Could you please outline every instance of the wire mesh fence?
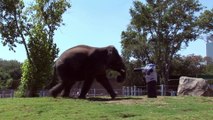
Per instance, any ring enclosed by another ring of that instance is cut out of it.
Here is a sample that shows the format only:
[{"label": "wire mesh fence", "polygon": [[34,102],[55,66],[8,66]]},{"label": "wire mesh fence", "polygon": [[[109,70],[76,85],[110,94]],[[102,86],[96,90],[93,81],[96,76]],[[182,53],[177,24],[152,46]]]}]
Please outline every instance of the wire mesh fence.
[{"label": "wire mesh fence", "polygon": [[[124,86],[120,89],[114,89],[115,93],[119,96],[142,96],[147,94],[146,86]],[[176,96],[177,90],[177,86],[172,86],[160,85],[158,86],[157,87],[157,95],[160,96],[166,96],[164,95],[171,96]],[[88,97],[103,96],[109,96],[109,95],[105,89],[98,88],[91,88],[87,94]],[[0,90],[0,98],[3,98],[14,97],[15,90]],[[78,97],[80,95],[81,89],[79,88],[73,88],[70,92],[70,97]],[[40,90],[39,92],[38,90],[38,95],[41,97],[51,96],[50,95],[48,91],[49,90]],[[26,95],[27,97],[27,92]]]},{"label": "wire mesh fence", "polygon": [[[147,95],[147,93],[146,86],[124,86],[120,89],[114,89],[115,93],[119,96],[140,96]],[[177,94],[177,90],[178,86],[166,85],[157,85],[157,95],[160,96],[176,96]],[[105,96],[109,96],[109,95],[105,89],[98,88],[91,88],[87,94],[87,97]],[[10,98],[14,97],[14,95],[15,91],[10,89],[6,90],[0,90],[0,98]],[[78,97],[80,95],[81,89],[79,88],[75,88],[70,91],[70,97]],[[45,97],[50,96],[48,90],[40,90],[39,92],[38,90],[39,97]],[[210,86],[213,90],[213,85],[211,85]]]},{"label": "wire mesh fence", "polygon": [[[122,92],[123,90],[123,96],[138,96],[147,95],[147,91],[146,86],[123,86]],[[158,85],[157,88],[157,95],[160,96],[176,96],[177,94],[177,86],[165,85]]]},{"label": "wire mesh fence", "polygon": [[14,90],[10,89],[5,89],[7,90],[0,90],[0,98],[3,98],[14,97]]}]

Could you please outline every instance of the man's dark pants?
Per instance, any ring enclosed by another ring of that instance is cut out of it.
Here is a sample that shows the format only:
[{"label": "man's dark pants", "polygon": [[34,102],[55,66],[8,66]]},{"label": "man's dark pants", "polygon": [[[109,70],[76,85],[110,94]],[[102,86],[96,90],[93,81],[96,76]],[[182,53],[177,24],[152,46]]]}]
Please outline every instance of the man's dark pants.
[{"label": "man's dark pants", "polygon": [[156,85],[156,81],[151,81],[147,83],[147,94],[148,98],[157,98],[157,94]]}]

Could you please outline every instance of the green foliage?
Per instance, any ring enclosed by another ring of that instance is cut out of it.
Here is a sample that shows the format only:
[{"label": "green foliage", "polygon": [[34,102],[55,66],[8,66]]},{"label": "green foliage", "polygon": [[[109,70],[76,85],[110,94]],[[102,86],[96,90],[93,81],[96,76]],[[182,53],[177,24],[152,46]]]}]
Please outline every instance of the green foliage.
[{"label": "green foliage", "polygon": [[213,8],[210,10],[205,10],[200,16],[199,20],[198,21],[200,25],[200,28],[204,30],[205,33],[209,33],[210,32],[213,36],[212,30],[213,32]]},{"label": "green foliage", "polygon": [[[134,1],[133,6],[130,10],[131,20],[127,30],[122,32],[122,52],[126,60],[129,61],[132,59],[135,59],[141,61],[141,63],[148,62],[153,62],[158,65],[159,70],[159,74],[166,82],[169,77],[170,70],[173,58],[182,47],[187,47],[189,42],[197,39],[199,35],[203,32],[207,24],[203,24],[203,27],[200,27],[201,23],[199,17],[195,14],[198,14],[203,8],[199,1],[195,0],[168,0],[164,1],[154,0],[147,0],[145,4],[139,1]],[[203,18],[205,18],[205,14],[203,14]],[[139,65],[142,66],[143,64]]]},{"label": "green foliage", "polygon": [[[124,82],[121,84],[124,86],[135,86],[133,85],[140,86],[145,85],[145,82],[143,78],[144,77],[142,73],[143,72],[135,72],[132,70],[136,67],[138,67],[137,64],[136,66],[134,61],[130,61],[132,62],[126,62],[125,65],[127,69],[126,70],[126,78]],[[116,80],[117,76],[121,74],[115,71],[109,70],[107,72],[107,76],[109,79],[113,79]]]},{"label": "green foliage", "polygon": [[58,53],[58,50],[52,40],[48,40],[47,35],[48,34],[43,31],[45,29],[40,25],[39,24],[32,29],[32,34],[37,38],[30,38],[29,43],[28,45],[31,59],[33,60],[33,64],[32,64],[29,62],[27,62],[28,66],[25,70],[28,77],[30,76],[31,77],[27,79],[23,79],[23,81],[27,80],[30,82],[26,83],[30,86],[26,89],[27,88],[23,88],[29,91],[29,96],[37,96],[37,94],[38,90],[42,89],[50,80],[52,75],[52,72],[54,61]]},{"label": "green foliage", "polygon": [[205,65],[205,58],[201,56],[194,55],[192,54],[193,55],[183,56],[178,56],[180,55],[175,56],[172,62],[170,74],[172,76],[193,76],[195,77],[199,75],[204,74],[206,73],[205,68],[208,65]]},{"label": "green foliage", "polygon": [[16,89],[16,86],[13,86],[13,82],[18,81],[16,80],[20,80],[21,76],[21,63],[17,62],[19,61],[13,60],[8,60],[10,61],[0,59],[0,89],[7,89],[9,88]]},{"label": "green foliage", "polygon": [[22,38],[22,34],[26,33],[25,32],[24,23],[25,25],[26,20],[26,16],[23,14],[24,4],[22,0],[1,0],[0,3],[0,32],[2,39],[1,37],[1,41],[5,47],[5,45],[8,45],[10,50],[15,50],[12,48],[16,47],[16,43],[23,43]]},{"label": "green foliage", "polygon": [[213,118],[213,113],[212,109],[213,99],[209,97],[159,97],[155,99],[152,99],[144,97],[121,97],[116,100],[109,100],[109,98],[91,98],[91,100],[68,99],[38,98],[28,98],[0,99],[0,113],[1,119],[6,120],[14,120],[12,119],[21,120],[29,119],[32,120],[46,120],[50,119],[61,120],[97,120],[122,120],[126,119],[131,120],[174,120],[172,119],[181,120],[193,120],[197,119],[210,120]]},{"label": "green foliage", "polygon": [[30,82],[31,83],[33,82],[29,80],[33,80],[31,75],[33,70],[32,71],[32,66],[30,65],[28,60],[25,60],[24,63],[23,63],[21,68],[22,72],[21,82],[19,86],[17,93],[16,91],[16,96],[20,97],[24,97],[26,96],[30,86]]},{"label": "green foliage", "polygon": [[208,64],[205,68],[205,74],[208,75],[213,75],[213,64]]},{"label": "green foliage", "polygon": [[5,72],[1,69],[0,70],[0,80],[3,80],[1,81],[5,80],[5,81],[11,77],[9,73]]},{"label": "green foliage", "polygon": [[[23,65],[28,67],[24,68],[25,73],[30,75],[30,80],[27,76],[27,79],[23,79],[23,84],[27,83],[27,87],[22,87],[25,88],[29,91],[29,96],[36,96],[37,90],[43,88],[45,84],[49,81],[52,71],[52,67],[59,51],[56,45],[53,41],[54,32],[61,25],[62,21],[62,15],[70,6],[69,2],[65,0],[37,0],[33,2],[29,7],[25,7],[23,0],[2,0],[0,3],[0,27],[1,41],[4,45],[8,45],[9,49],[13,50],[17,43],[24,44],[25,49],[27,54],[28,62],[29,65]],[[30,82],[24,82],[28,80]]]},{"label": "green foliage", "polygon": [[127,86],[135,86],[133,85],[140,86],[145,85],[145,80],[143,75],[142,72],[136,72],[135,73],[134,68],[142,67],[141,64],[141,62],[139,61],[135,61],[133,60],[128,62],[127,60],[125,63],[127,69],[126,72],[127,70],[126,74],[127,72],[126,79],[124,85]]}]

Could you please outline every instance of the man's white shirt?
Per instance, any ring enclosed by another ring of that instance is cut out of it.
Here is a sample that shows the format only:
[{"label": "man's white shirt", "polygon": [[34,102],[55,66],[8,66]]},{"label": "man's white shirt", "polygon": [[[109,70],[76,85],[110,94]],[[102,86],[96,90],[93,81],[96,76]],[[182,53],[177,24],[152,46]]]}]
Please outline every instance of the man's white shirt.
[{"label": "man's white shirt", "polygon": [[[151,81],[157,81],[157,77],[156,66],[155,64],[148,64],[144,67],[141,68],[143,69],[142,72],[145,73],[146,84],[147,83]],[[151,71],[148,75],[148,70],[149,72],[152,68],[152,73]]]}]

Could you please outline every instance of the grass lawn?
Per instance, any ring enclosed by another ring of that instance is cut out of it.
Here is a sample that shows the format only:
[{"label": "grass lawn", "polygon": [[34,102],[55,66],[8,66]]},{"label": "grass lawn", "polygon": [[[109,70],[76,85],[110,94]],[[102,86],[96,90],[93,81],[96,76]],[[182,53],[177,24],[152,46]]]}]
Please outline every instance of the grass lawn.
[{"label": "grass lawn", "polygon": [[119,97],[115,100],[111,100],[108,98],[90,98],[86,100],[57,98],[56,99],[48,97],[40,98],[6,98],[0,99],[0,120],[157,120],[213,120],[213,97],[163,97],[159,96],[155,99],[148,98],[143,96],[143,97]]}]

